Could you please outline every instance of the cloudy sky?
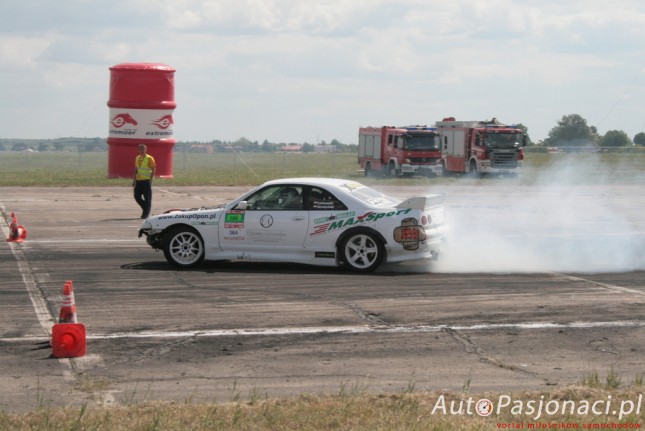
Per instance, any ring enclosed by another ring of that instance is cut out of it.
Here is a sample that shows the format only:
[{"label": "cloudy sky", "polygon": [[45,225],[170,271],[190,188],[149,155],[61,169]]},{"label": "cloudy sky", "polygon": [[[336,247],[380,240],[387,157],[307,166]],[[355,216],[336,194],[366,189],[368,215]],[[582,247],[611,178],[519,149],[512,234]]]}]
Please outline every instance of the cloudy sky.
[{"label": "cloudy sky", "polygon": [[430,124],[447,116],[468,120],[496,118],[507,123],[524,123],[534,141],[542,140],[564,115],[579,114],[603,134],[610,130],[623,130],[631,137],[645,130],[645,6],[641,0],[489,0],[485,1],[387,0],[63,0],[0,0],[0,138],[108,137],[109,67],[123,63],[163,63],[175,68],[175,139],[182,141],[236,140],[241,137],[259,141],[313,143],[335,139],[345,143],[356,143],[358,126]]}]

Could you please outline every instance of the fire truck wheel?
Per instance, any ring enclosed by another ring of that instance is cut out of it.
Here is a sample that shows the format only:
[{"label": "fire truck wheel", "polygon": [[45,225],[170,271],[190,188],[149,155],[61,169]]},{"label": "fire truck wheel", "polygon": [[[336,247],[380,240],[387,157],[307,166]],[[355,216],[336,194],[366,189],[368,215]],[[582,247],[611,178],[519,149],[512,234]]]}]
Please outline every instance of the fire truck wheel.
[{"label": "fire truck wheel", "polygon": [[477,176],[477,165],[475,161],[473,160],[471,160],[469,167],[469,174],[472,176]]},{"label": "fire truck wheel", "polygon": [[346,239],[341,243],[340,252],[343,261],[352,271],[359,272],[372,272],[380,265],[384,258],[385,254],[385,250],[380,240],[372,233],[361,231],[357,231],[348,235]]},{"label": "fire truck wheel", "polygon": [[364,175],[365,177],[369,177],[373,176],[372,172],[371,165],[370,163],[366,163],[365,166],[364,171]]},{"label": "fire truck wheel", "polygon": [[396,168],[396,166],[392,161],[388,166],[388,170],[387,172],[389,177],[396,177],[398,176],[398,172]]}]

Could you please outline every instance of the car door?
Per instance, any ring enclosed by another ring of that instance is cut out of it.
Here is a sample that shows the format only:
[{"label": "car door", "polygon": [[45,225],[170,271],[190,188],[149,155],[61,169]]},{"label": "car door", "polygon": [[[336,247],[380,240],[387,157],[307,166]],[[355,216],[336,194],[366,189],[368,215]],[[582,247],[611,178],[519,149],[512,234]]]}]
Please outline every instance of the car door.
[{"label": "car door", "polygon": [[223,223],[220,223],[220,245],[225,254],[234,254],[237,259],[262,260],[298,260],[302,253],[309,223],[308,214],[303,207],[302,192],[304,187],[297,185],[272,185],[262,189],[247,198],[245,205],[237,206],[244,209],[229,210],[225,213]]},{"label": "car door", "polygon": [[327,190],[321,187],[312,186],[306,190],[305,197],[305,206],[309,212],[309,233],[305,241],[305,248],[313,252],[316,257],[324,257],[328,258],[335,257],[336,244],[336,240],[340,231],[339,227],[343,225],[354,213],[349,211],[347,206],[339,199]]}]

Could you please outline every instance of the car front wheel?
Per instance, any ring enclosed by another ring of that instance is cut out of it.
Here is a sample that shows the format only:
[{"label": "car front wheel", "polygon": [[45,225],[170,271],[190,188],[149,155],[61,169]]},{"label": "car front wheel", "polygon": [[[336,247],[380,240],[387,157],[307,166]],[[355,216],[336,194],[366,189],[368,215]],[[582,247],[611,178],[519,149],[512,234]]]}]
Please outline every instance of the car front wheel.
[{"label": "car front wheel", "polygon": [[184,227],[177,227],[167,234],[165,240],[163,250],[167,261],[174,265],[181,267],[190,267],[200,264],[204,259],[204,244],[200,235],[192,228],[186,226]]},{"label": "car front wheel", "polygon": [[341,253],[343,258],[343,262],[352,270],[358,272],[370,272],[375,270],[382,262],[385,254],[384,248],[380,240],[370,233],[362,232],[349,235],[343,242],[341,246]]}]

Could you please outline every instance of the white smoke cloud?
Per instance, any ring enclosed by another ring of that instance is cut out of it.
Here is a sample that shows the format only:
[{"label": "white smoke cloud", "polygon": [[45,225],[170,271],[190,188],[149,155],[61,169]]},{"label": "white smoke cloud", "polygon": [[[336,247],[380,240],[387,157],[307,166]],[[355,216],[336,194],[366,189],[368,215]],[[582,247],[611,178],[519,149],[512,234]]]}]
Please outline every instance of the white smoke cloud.
[{"label": "white smoke cloud", "polygon": [[[645,269],[645,197],[639,184],[617,184],[608,179],[606,167],[593,163],[571,165],[563,161],[538,174],[535,182],[523,185],[524,181],[484,179],[476,181],[465,179],[462,184],[445,187],[447,220],[450,225],[449,239],[438,261],[431,263],[430,271],[462,273],[467,272],[499,273],[563,272],[585,273],[622,272]],[[612,174],[621,173],[618,167]],[[567,161],[571,156],[562,155]]]}]

